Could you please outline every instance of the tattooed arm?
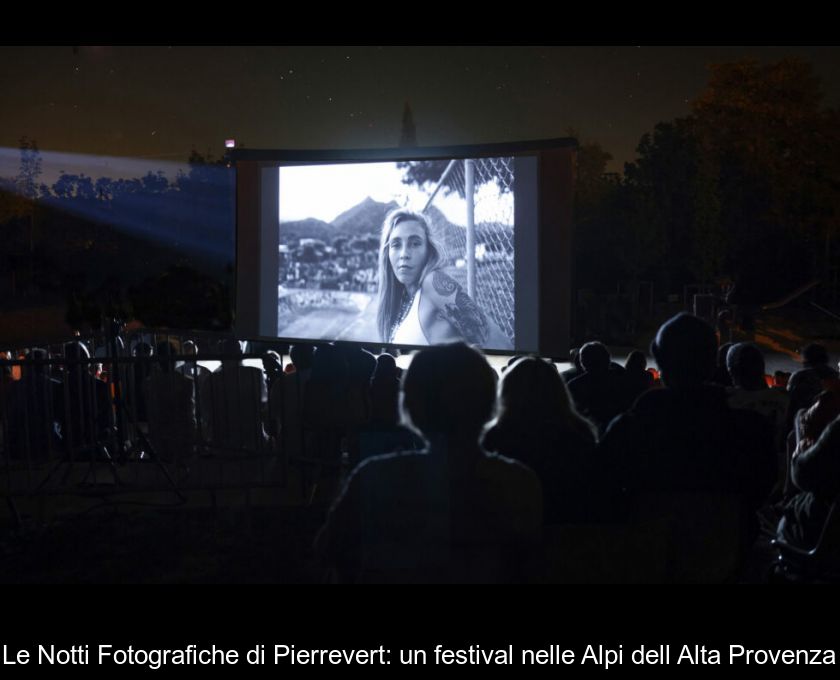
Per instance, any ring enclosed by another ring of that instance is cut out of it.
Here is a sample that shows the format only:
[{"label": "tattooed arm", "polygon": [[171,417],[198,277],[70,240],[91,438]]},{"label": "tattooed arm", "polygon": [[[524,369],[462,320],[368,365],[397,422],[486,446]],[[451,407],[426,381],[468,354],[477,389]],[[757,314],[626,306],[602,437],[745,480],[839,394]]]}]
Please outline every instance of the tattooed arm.
[{"label": "tattooed arm", "polygon": [[435,309],[437,318],[449,324],[460,337],[468,343],[486,346],[491,330],[488,318],[455,280],[441,270],[435,270],[424,279],[422,286],[422,296],[431,301]]}]

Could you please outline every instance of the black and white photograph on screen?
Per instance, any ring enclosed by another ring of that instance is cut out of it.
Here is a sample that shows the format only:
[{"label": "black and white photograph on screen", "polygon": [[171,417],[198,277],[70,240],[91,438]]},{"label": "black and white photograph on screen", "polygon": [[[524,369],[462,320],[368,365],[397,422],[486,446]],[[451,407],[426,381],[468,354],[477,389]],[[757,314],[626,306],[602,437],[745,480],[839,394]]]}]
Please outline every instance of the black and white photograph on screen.
[{"label": "black and white photograph on screen", "polygon": [[286,166],[279,168],[279,228],[278,337],[420,346],[461,340],[485,349],[508,350],[514,348],[514,165],[512,157]]}]

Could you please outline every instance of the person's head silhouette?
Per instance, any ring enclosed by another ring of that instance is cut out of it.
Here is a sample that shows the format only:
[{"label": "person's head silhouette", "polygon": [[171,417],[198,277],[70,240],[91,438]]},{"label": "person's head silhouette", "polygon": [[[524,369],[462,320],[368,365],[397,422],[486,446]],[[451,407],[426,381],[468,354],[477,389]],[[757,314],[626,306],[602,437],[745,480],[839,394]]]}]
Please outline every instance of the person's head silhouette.
[{"label": "person's head silhouette", "polygon": [[406,423],[412,426],[429,442],[456,441],[468,444],[477,443],[479,435],[485,423],[492,417],[495,401],[495,377],[493,371],[482,354],[462,343],[437,346],[423,350],[413,357],[403,383],[401,409]]},{"label": "person's head silhouette", "polygon": [[391,354],[386,353],[379,355],[376,359],[376,364],[373,376],[372,377],[373,380],[379,380],[396,379],[398,375],[397,367],[395,359]]},{"label": "person's head silhouette", "polygon": [[825,346],[818,343],[809,343],[799,351],[805,367],[810,367],[826,365],[829,363],[829,356]]},{"label": "person's head silhouette", "polygon": [[501,382],[499,391],[500,405],[500,420],[510,420],[520,423],[529,423],[537,426],[552,423],[565,423],[569,421],[574,410],[564,382],[554,365],[536,357],[525,357],[518,360],[507,370]]},{"label": "person's head silhouette", "polygon": [[749,390],[758,390],[766,387],[766,382],[764,377],[765,365],[763,355],[757,346],[751,343],[738,343],[731,346],[727,354],[726,361],[727,369],[735,386]]},{"label": "person's head silhouette", "polygon": [[590,373],[604,373],[609,370],[610,362],[610,354],[608,348],[602,343],[597,341],[593,341],[585,344],[581,349],[579,354],[581,365],[585,372]]},{"label": "person's head silhouette", "polygon": [[686,313],[680,313],[670,319],[661,326],[651,345],[651,352],[655,358],[662,372],[662,378],[666,385],[673,388],[682,388],[696,386],[711,378],[715,369],[717,346],[717,340],[714,330],[708,323],[697,317]]},{"label": "person's head silhouette", "polygon": [[625,370],[632,373],[640,373],[646,371],[647,359],[643,352],[635,350],[629,354],[625,363]]}]

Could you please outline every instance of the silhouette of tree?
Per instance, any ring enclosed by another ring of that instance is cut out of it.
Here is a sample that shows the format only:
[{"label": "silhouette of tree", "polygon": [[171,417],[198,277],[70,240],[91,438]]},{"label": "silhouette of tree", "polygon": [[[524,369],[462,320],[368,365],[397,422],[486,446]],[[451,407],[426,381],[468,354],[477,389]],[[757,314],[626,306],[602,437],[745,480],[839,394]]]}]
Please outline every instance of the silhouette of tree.
[{"label": "silhouette of tree", "polygon": [[[630,188],[624,185],[617,176],[606,173],[607,162],[613,157],[596,142],[580,143],[576,156],[574,227],[575,239],[575,279],[577,288],[590,288],[613,291],[617,281],[636,280],[656,256],[642,236],[645,232],[632,223],[632,206]],[[572,130],[569,136],[578,137]]]},{"label": "silhouette of tree", "polygon": [[115,183],[111,178],[105,177],[101,177],[97,179],[94,187],[97,198],[102,201],[110,201],[114,198],[115,192]]},{"label": "silhouette of tree", "polygon": [[725,240],[720,225],[719,215],[720,209],[717,191],[718,174],[716,165],[705,155],[692,119],[678,119],[670,123],[659,123],[652,133],[645,133],[637,148],[638,160],[625,166],[625,182],[632,194],[631,220],[634,231],[642,235],[644,247],[663,260],[659,268],[665,272],[665,285],[672,290],[692,281],[708,281],[719,273],[723,263]]},{"label": "silhouette of tree", "polygon": [[90,200],[97,197],[97,191],[91,178],[83,174],[69,174],[62,172],[58,179],[52,186],[52,194],[60,199],[76,199]]},{"label": "silhouette of tree", "polygon": [[840,201],[840,113],[825,106],[822,85],[811,64],[797,59],[786,59],[766,65],[750,60],[711,66],[709,85],[692,104],[694,125],[706,158],[718,166],[721,231],[730,235],[728,266],[750,278],[769,278],[763,272],[772,271],[780,293],[829,268],[832,262],[832,237],[837,235]]},{"label": "silhouette of tree", "polygon": [[[23,138],[20,145],[20,172],[12,179],[0,179],[0,220],[4,228],[4,248],[0,250],[0,265],[9,269],[12,295],[37,289],[66,299],[68,322],[75,326],[84,323],[96,328],[102,314],[131,318],[134,304],[127,291],[144,279],[152,295],[136,293],[147,323],[163,323],[172,326],[203,328],[230,328],[230,299],[233,277],[233,179],[235,175],[223,164],[194,153],[190,170],[171,183],[162,172],[153,170],[138,178],[90,177],[84,174],[63,172],[49,187],[40,181],[41,161],[36,142]],[[179,265],[193,274],[172,273]],[[39,230],[50,238],[38,238]],[[158,282],[165,271],[170,276]]]},{"label": "silhouette of tree", "polygon": [[37,211],[36,200],[39,196],[40,185],[39,178],[42,173],[42,159],[36,141],[25,136],[20,139],[19,145],[20,153],[20,164],[19,171],[16,181],[16,189],[19,199],[17,204],[20,216],[27,218],[29,227],[28,248],[29,272],[30,286],[34,286],[36,279],[36,263],[35,250],[37,223]]},{"label": "silhouette of tree", "polygon": [[686,283],[712,280],[724,276],[750,282],[747,286],[767,302],[831,267],[840,217],[840,113],[824,106],[821,85],[809,64],[794,59],[763,65],[751,60],[712,66],[708,85],[693,103],[691,116],[660,123],[640,140],[637,160],[625,166],[623,179],[604,174],[609,155],[595,143],[581,145],[578,153],[575,215],[577,266],[581,285],[608,288],[610,281],[655,275],[661,287],[674,292]]},{"label": "silhouette of tree", "polygon": [[[433,186],[438,181],[448,165],[448,161],[442,160],[436,160],[432,161],[410,161],[397,163],[397,168],[406,170],[401,180],[403,184],[412,185],[422,188],[427,184]],[[447,193],[451,191],[453,187],[445,186]]]},{"label": "silhouette of tree", "polygon": [[227,160],[224,158],[215,159],[213,155],[209,150],[203,156],[193,147],[187,161],[190,167],[189,174],[179,173],[178,180],[179,184],[190,182],[194,182],[208,184],[219,184],[219,178],[223,178],[231,174],[223,172],[228,168]]},{"label": "silhouette of tree", "polygon": [[[416,186],[421,189],[431,190],[438,182],[449,164],[449,160],[425,160],[423,161],[406,161],[397,163],[397,168],[405,171],[401,180],[403,184]],[[451,173],[444,182],[441,189],[446,194],[456,191],[461,198],[465,197],[463,182],[458,181],[458,176],[462,178],[464,174]],[[510,191],[512,187],[495,177],[496,184],[500,192],[505,193]],[[480,180],[476,175],[476,183]]]},{"label": "silhouette of tree", "polygon": [[42,161],[36,140],[24,136],[19,139],[20,159],[19,172],[16,179],[16,189],[23,198],[34,199],[38,198],[40,186],[38,179],[42,173]]},{"label": "silhouette of tree", "polygon": [[154,172],[150,171],[141,178],[142,191],[149,193],[157,194],[165,192],[169,187],[168,181],[162,171]]}]

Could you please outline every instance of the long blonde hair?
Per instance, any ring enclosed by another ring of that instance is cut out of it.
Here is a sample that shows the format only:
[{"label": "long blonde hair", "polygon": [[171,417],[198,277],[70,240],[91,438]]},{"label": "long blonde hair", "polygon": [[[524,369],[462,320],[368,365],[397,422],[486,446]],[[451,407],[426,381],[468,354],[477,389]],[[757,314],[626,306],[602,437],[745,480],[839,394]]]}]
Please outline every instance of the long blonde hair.
[{"label": "long blonde hair", "polygon": [[409,220],[418,222],[423,228],[427,243],[427,258],[419,278],[421,285],[427,274],[443,265],[444,260],[443,249],[433,236],[427,217],[421,213],[406,209],[396,209],[386,214],[381,231],[378,273],[378,301],[377,324],[382,342],[390,342],[392,328],[398,317],[406,289],[397,279],[392,269],[388,253],[388,247],[391,233],[398,223]]},{"label": "long blonde hair", "polygon": [[553,425],[563,429],[591,435],[594,441],[597,437],[597,431],[589,421],[578,413],[567,387],[556,367],[540,358],[534,357],[524,357],[513,363],[506,371],[499,386],[498,413],[495,423],[497,427],[524,426],[535,428],[545,425]]}]

